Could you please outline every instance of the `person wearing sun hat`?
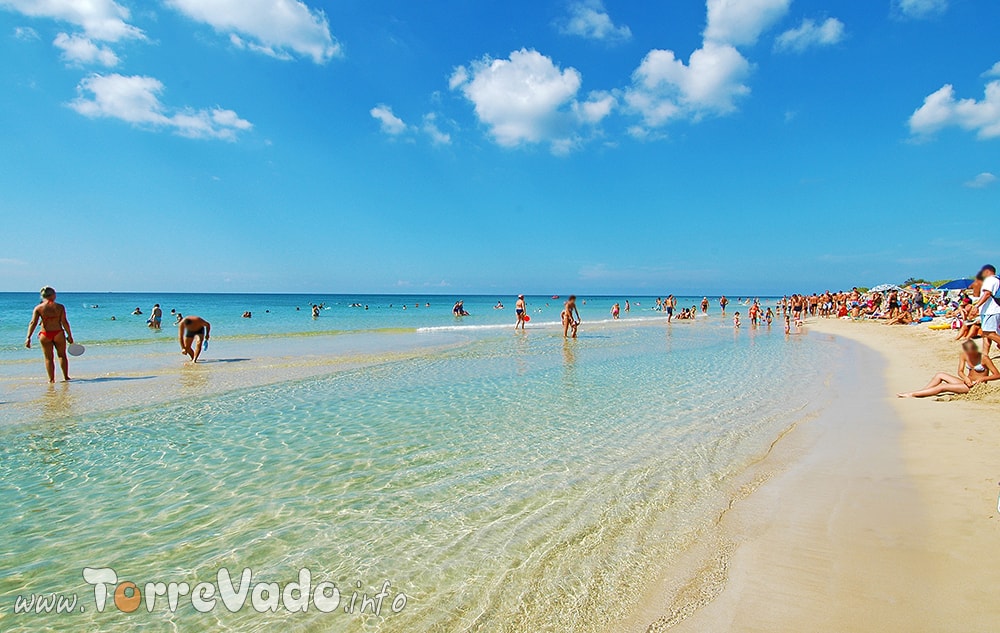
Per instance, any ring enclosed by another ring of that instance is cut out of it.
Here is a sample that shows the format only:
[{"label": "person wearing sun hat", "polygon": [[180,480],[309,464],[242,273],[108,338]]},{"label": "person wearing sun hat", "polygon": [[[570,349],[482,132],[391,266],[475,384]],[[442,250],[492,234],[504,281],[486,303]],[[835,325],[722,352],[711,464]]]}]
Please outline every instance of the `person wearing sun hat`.
[{"label": "person wearing sun hat", "polygon": [[46,286],[40,290],[41,303],[34,308],[25,344],[26,349],[31,347],[31,338],[40,321],[42,327],[38,339],[42,347],[45,359],[45,365],[50,384],[55,382],[54,352],[59,356],[62,373],[66,381],[70,380],[68,369],[67,342],[73,344],[73,339],[65,308],[62,304],[56,303],[56,292],[52,287]]}]

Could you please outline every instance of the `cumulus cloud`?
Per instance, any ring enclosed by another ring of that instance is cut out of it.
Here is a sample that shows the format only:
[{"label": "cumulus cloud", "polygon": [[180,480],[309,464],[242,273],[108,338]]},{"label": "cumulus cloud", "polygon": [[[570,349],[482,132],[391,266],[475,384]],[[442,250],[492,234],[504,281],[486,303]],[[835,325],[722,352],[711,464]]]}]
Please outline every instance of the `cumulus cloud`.
[{"label": "cumulus cloud", "polygon": [[393,113],[392,108],[383,104],[379,104],[371,109],[369,112],[372,117],[379,121],[382,131],[387,134],[394,136],[401,134],[406,131],[408,126],[398,117]]},{"label": "cumulus cloud", "polygon": [[604,91],[594,91],[589,94],[586,102],[573,102],[573,110],[578,120],[583,123],[588,124],[596,124],[609,115],[617,103],[616,99],[610,92]]},{"label": "cumulus cloud", "polygon": [[900,14],[906,17],[919,19],[931,17],[944,13],[948,7],[948,0],[897,0],[896,7]]},{"label": "cumulus cloud", "polygon": [[99,46],[86,36],[78,35],[69,35],[65,33],[59,33],[52,44],[63,51],[62,57],[68,64],[89,65],[97,64],[109,67],[117,66],[119,60],[116,54],[106,46]]},{"label": "cumulus cloud", "polygon": [[126,22],[131,18],[128,9],[118,4],[113,0],[0,0],[0,7],[8,8],[30,17],[53,19],[75,25],[83,30],[86,36],[95,40],[113,42],[131,38],[143,38],[143,31]]},{"label": "cumulus cloud", "polygon": [[341,47],[331,34],[328,21],[323,11],[311,9],[300,0],[165,0],[165,2],[193,20],[210,25],[218,32],[230,34],[230,40],[234,45],[282,59],[289,59],[292,52],[321,64],[341,54]]},{"label": "cumulus cloud", "polygon": [[984,77],[1000,77],[1000,61],[996,62],[989,70],[985,71],[982,75]]},{"label": "cumulus cloud", "polygon": [[686,117],[698,120],[709,114],[725,114],[735,111],[735,99],[749,93],[751,89],[744,83],[751,70],[751,64],[731,45],[707,42],[691,55],[687,64],[676,57],[673,51],[654,49],[648,53],[633,74],[633,86],[626,92],[625,101],[632,110],[640,114],[648,127],[658,127],[676,118]]},{"label": "cumulus cloud", "polygon": [[986,84],[984,99],[978,101],[974,99],[956,99],[953,86],[948,84],[926,97],[923,104],[910,116],[909,125],[912,134],[919,136],[929,136],[946,127],[956,126],[969,131],[975,131],[980,139],[1000,138],[1000,79]]},{"label": "cumulus cloud", "polygon": [[77,89],[79,96],[68,105],[80,114],[92,118],[115,118],[139,127],[150,129],[169,129],[181,136],[192,138],[209,138],[234,140],[239,132],[251,129],[252,124],[238,116],[234,111],[218,108],[195,110],[188,108],[173,112],[160,101],[159,96],[164,90],[163,84],[154,77],[93,74],[81,81]]},{"label": "cumulus cloud", "polygon": [[614,105],[605,93],[595,94],[581,105],[576,98],[582,82],[581,74],[574,68],[561,69],[548,57],[534,50],[521,49],[511,53],[507,59],[494,59],[486,57],[455,69],[448,82],[452,90],[459,90],[473,105],[478,119],[487,126],[495,141],[506,148],[528,143],[548,142],[555,153],[565,153],[579,142],[579,125],[598,123]]},{"label": "cumulus cloud", "polygon": [[750,93],[750,89],[746,82],[754,67],[735,47],[754,44],[762,34],[787,13],[791,0],[707,0],[707,23],[701,46],[690,55],[686,64],[673,50],[653,49],[648,52],[632,76],[632,85],[625,91],[624,100],[628,110],[642,117],[642,125],[632,126],[629,131],[634,137],[649,138],[651,129],[662,126],[673,120],[686,119],[697,121],[709,115],[724,115],[736,111],[736,100]]},{"label": "cumulus cloud", "polygon": [[993,174],[989,172],[984,172],[979,174],[971,180],[964,183],[964,186],[971,188],[975,188],[979,189],[988,187],[997,181],[997,177]]},{"label": "cumulus cloud", "polygon": [[611,42],[629,40],[632,34],[627,25],[615,25],[603,4],[602,0],[578,0],[571,3],[569,7],[569,16],[559,24],[559,30],[565,34],[579,36],[584,38]]},{"label": "cumulus cloud", "polygon": [[798,27],[786,31],[779,35],[775,42],[775,50],[782,51],[802,52],[810,48],[820,46],[828,46],[841,42],[844,36],[844,24],[838,19],[831,17],[819,24],[810,19],[804,19]]},{"label": "cumulus cloud", "polygon": [[791,0],[707,0],[707,24],[704,34],[705,40],[729,44],[737,46],[754,44],[762,33],[770,27],[787,13]]}]

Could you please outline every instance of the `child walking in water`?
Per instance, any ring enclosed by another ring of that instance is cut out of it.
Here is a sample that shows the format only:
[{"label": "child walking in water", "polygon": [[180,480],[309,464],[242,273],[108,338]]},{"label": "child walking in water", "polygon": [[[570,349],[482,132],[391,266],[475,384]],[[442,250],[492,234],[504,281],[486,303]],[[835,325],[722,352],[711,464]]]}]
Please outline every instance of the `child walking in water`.
[{"label": "child walking in water", "polygon": [[741,318],[740,313],[739,311],[735,312],[735,313],[733,318],[734,328],[739,329],[741,324]]}]

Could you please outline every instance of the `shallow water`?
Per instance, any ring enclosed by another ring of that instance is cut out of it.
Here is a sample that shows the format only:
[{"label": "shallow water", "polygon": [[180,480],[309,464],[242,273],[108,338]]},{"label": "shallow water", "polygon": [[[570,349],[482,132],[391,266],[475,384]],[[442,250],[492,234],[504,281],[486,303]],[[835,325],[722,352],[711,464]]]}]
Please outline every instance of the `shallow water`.
[{"label": "shallow water", "polygon": [[[57,298],[65,307],[76,338],[85,345],[119,345],[154,344],[175,339],[178,333],[171,311],[204,317],[213,324],[213,336],[240,338],[307,336],[360,332],[395,333],[444,329],[494,329],[514,325],[516,297],[496,296],[384,295],[218,294],[87,293],[61,293]],[[38,303],[38,295],[31,293],[0,293],[0,362],[33,356],[23,350],[24,338],[33,307]],[[622,305],[621,319],[649,318],[660,314],[653,311],[656,297],[580,297],[577,305],[585,322],[609,320],[611,307],[616,301]],[[557,323],[566,296],[559,298],[528,296],[526,302],[533,325]],[[162,329],[152,331],[146,324],[154,303],[160,303],[163,312]],[[452,313],[453,303],[462,298],[470,316],[456,318]],[[312,318],[310,305],[324,303],[319,318]],[[679,307],[695,305],[701,298],[680,298]],[[632,311],[624,312],[625,299],[631,299]],[[710,312],[718,313],[717,302],[713,297]],[[494,309],[498,301],[503,301],[504,309]],[[252,313],[250,320],[240,316],[247,311]],[[138,306],[143,314],[131,314]]]},{"label": "shallow water", "polygon": [[[670,559],[705,531],[729,500],[731,483],[790,425],[827,405],[823,382],[841,361],[837,347],[826,339],[746,329],[736,334],[728,323],[710,319],[670,326],[635,323],[587,324],[578,341],[564,341],[553,327],[521,333],[487,330],[472,332],[460,345],[293,382],[239,389],[207,397],[64,418],[55,415],[0,429],[0,504],[7,533],[0,557],[0,626],[5,630],[127,630],[139,623],[192,631],[214,628],[266,631],[279,624],[299,631],[606,631],[627,615]],[[312,572],[312,584],[332,580],[342,593],[337,611],[259,613],[250,604],[235,614],[221,606],[201,614],[183,596],[174,614],[160,598],[152,612],[121,613],[112,605],[97,613],[93,587],[83,581],[83,567],[113,567],[121,581],[214,582],[219,569],[253,569],[253,582],[294,582],[303,566]],[[12,615],[15,596],[52,591],[78,595],[85,612],[68,615]],[[373,596],[387,580],[391,585],[379,616],[345,611],[354,592]],[[406,605],[396,614],[389,604],[403,592]],[[69,384],[64,397],[80,397]]]}]

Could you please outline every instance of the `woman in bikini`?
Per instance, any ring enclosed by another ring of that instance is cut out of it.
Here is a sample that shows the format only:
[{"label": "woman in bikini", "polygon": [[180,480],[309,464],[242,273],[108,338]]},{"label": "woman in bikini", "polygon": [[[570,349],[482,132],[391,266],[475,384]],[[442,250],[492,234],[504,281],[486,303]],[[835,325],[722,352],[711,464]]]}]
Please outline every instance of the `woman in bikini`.
[{"label": "woman in bikini", "polygon": [[990,358],[982,353],[975,342],[970,340],[962,344],[962,351],[959,358],[958,376],[942,373],[936,374],[931,380],[926,387],[918,391],[896,394],[902,398],[928,397],[947,393],[964,394],[968,393],[978,384],[1000,379],[1000,372]]},{"label": "woman in bikini", "polygon": [[25,344],[27,348],[31,348],[31,338],[40,321],[42,326],[38,339],[42,347],[45,359],[45,366],[50,383],[55,383],[54,353],[59,355],[61,369],[65,381],[71,380],[68,374],[68,358],[66,352],[67,342],[73,344],[73,339],[65,308],[62,304],[56,303],[56,291],[50,287],[44,287],[40,293],[42,301],[33,311]]}]

